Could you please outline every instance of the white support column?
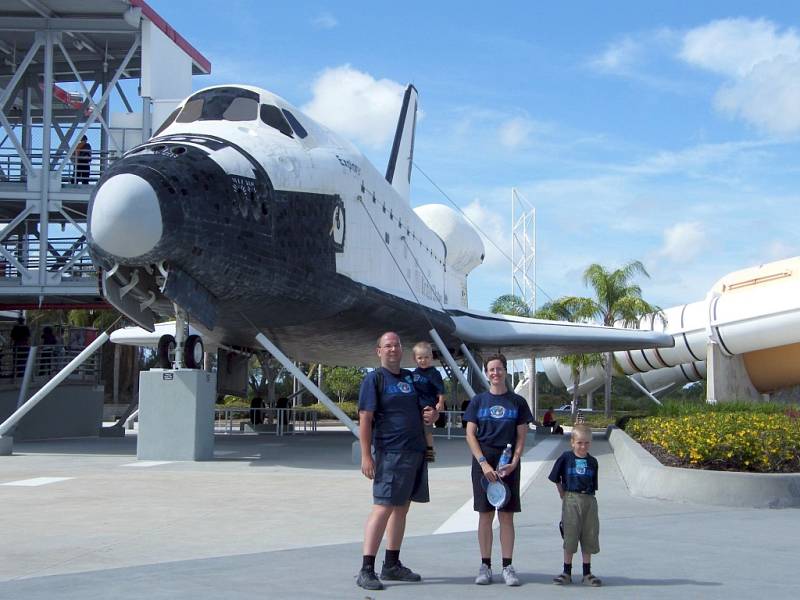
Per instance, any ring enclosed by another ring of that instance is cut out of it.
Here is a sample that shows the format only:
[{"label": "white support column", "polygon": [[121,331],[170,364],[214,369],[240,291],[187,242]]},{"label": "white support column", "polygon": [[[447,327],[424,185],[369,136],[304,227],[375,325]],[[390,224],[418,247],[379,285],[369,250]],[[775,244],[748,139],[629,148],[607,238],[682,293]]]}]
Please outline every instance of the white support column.
[{"label": "white support column", "polygon": [[530,361],[529,393],[531,399],[531,408],[534,419],[538,419],[538,380],[536,370],[536,357],[532,353]]},{"label": "white support column", "polygon": [[261,332],[256,337],[257,341],[277,360],[313,395],[333,413],[335,417],[343,423],[357,439],[359,436],[358,426],[340,409],[338,405],[325,395],[318,386],[317,386],[279,349]]},{"label": "white support column", "polygon": [[38,276],[39,286],[48,286],[47,260],[49,252],[49,210],[51,138],[54,76],[53,71],[53,47],[54,39],[60,39],[60,33],[48,31],[45,34],[44,49],[45,53],[42,128],[42,160],[40,186],[39,252],[39,272]]},{"label": "white support column", "polygon": [[438,333],[435,329],[430,329],[429,334],[444,358],[446,362],[462,387],[467,393],[470,399],[476,395],[474,391],[451,355]]},{"label": "white support column", "polygon": [[642,385],[632,376],[628,376],[629,381],[643,393],[657,404],[662,406],[662,403],[649,391]]},{"label": "white support column", "polygon": [[476,374],[484,386],[487,391],[490,389],[490,384],[483,371],[477,363],[474,358],[472,354],[463,342],[460,347],[463,354],[467,360],[470,366]]},{"label": "white support column", "polygon": [[[24,404],[33,374],[35,367],[36,358],[38,353],[38,346],[31,346],[28,353],[18,399],[17,408],[21,407]],[[15,363],[13,367],[16,373],[17,366]]]}]

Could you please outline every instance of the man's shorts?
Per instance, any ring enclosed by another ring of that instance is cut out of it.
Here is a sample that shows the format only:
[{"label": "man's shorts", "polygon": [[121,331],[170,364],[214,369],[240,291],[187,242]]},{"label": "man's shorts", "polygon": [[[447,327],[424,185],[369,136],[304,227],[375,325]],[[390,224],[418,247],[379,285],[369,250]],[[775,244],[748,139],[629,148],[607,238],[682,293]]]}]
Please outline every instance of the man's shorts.
[{"label": "man's shorts", "polygon": [[[474,503],[474,510],[478,512],[493,512],[495,508],[489,502],[481,481],[484,477],[481,466],[473,456],[471,473],[472,479]],[[510,491],[510,497],[505,506],[498,511],[502,512],[521,512],[520,491],[520,478],[521,462],[515,470],[503,479]],[[489,464],[496,470],[503,448],[484,447],[482,451]]]},{"label": "man's shorts", "polygon": [[563,547],[566,552],[571,553],[577,552],[579,541],[582,553],[595,554],[600,552],[599,541],[599,519],[596,499],[593,495],[570,492],[565,492],[562,504],[562,517],[564,533],[564,542]]},{"label": "man's shorts", "polygon": [[429,492],[427,464],[424,460],[424,451],[414,451],[392,452],[376,450],[375,455],[375,477],[373,481],[373,503],[379,505],[403,506],[410,501],[419,502],[429,502]]}]

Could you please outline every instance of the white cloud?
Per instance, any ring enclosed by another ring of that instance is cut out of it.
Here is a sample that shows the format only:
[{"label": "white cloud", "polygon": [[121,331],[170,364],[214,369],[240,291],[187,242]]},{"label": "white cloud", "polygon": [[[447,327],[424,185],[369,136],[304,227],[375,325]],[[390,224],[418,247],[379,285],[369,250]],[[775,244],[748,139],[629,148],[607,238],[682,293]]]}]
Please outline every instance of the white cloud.
[{"label": "white cloud", "polygon": [[508,216],[507,209],[503,210],[502,214],[483,204],[480,199],[476,199],[462,209],[469,220],[480,228],[479,234],[483,241],[486,255],[482,266],[510,268],[508,260],[498,248],[502,249],[505,253],[510,255],[510,237],[507,227]]},{"label": "white cloud", "polygon": [[675,224],[664,231],[664,242],[658,254],[674,262],[688,262],[701,253],[707,245],[707,235],[702,224],[698,222],[685,222]]},{"label": "white cloud", "polygon": [[534,123],[529,119],[522,117],[514,117],[502,123],[499,129],[500,141],[502,145],[510,149],[515,149],[521,146],[528,141],[534,130]]},{"label": "white cloud", "polygon": [[785,33],[779,35],[776,25],[764,19],[752,20],[741,18],[714,21],[702,27],[693,29],[685,34],[679,56],[690,64],[725,75],[738,78],[745,77],[759,63],[770,61],[779,56],[796,57],[800,56],[800,39],[794,29],[790,29]]},{"label": "white cloud", "polygon": [[333,130],[354,141],[373,148],[381,148],[390,141],[394,133],[405,87],[397,82],[387,79],[377,80],[369,74],[357,70],[348,65],[326,69],[315,81],[312,88],[313,96],[312,100],[301,108],[304,112]]},{"label": "white cloud", "polygon": [[641,48],[640,44],[629,37],[627,37],[609,45],[601,55],[589,61],[589,65],[593,68],[602,72],[611,73],[628,73],[636,62],[638,61]]},{"label": "white cloud", "polygon": [[339,23],[337,19],[329,13],[325,12],[318,15],[313,19],[311,23],[314,28],[319,30],[324,29],[332,29],[337,27]]},{"label": "white cloud", "polygon": [[779,260],[793,257],[800,254],[800,247],[785,242],[780,240],[774,240],[767,245],[765,253],[769,260]]},{"label": "white cloud", "polygon": [[781,33],[775,24],[764,19],[752,20],[740,18],[719,20],[689,31],[684,36],[679,56],[689,64],[724,76],[727,80],[716,94],[715,103],[718,110],[733,117],[739,117],[765,131],[782,135],[800,132],[800,37],[795,29],[790,28]]}]

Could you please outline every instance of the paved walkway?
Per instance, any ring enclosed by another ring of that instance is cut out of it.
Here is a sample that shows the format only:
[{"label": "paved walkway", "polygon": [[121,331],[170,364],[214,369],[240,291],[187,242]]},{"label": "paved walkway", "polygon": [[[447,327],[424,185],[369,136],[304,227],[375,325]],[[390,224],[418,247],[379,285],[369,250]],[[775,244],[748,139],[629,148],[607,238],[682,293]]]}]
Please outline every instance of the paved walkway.
[{"label": "paved walkway", "polygon": [[[625,598],[796,598],[795,574],[800,515],[797,510],[731,509],[631,498],[606,441],[596,439],[592,452],[600,462],[601,551],[592,565],[606,585],[601,589],[559,588],[549,582],[560,570],[559,501],[553,485],[545,479],[552,461],[543,464],[523,497],[523,513],[518,515],[515,564],[524,586],[510,589],[500,583],[482,588],[472,584],[480,560],[475,532],[433,534],[469,499],[468,454],[463,440],[437,440],[438,459],[430,473],[433,503],[413,506],[401,559],[424,576],[422,584],[396,584],[381,592],[366,592],[355,586],[355,574],[360,565],[362,526],[370,505],[369,484],[350,461],[352,437],[347,434],[323,433],[311,436],[217,438],[217,461],[156,464],[135,462],[135,438],[16,444],[14,457],[0,457],[0,599],[27,600],[294,598],[482,598],[575,598],[581,596]],[[499,544],[492,558],[499,563]]]}]

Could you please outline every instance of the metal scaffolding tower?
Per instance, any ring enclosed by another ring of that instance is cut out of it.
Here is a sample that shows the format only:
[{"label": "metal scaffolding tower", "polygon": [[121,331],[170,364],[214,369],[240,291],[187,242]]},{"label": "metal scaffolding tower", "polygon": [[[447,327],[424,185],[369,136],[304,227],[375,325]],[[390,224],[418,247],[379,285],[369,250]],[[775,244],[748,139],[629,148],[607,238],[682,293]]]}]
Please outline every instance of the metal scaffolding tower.
[{"label": "metal scaffolding tower", "polygon": [[[100,302],[96,271],[89,258],[86,238],[88,205],[91,192],[104,169],[125,151],[149,137],[153,97],[148,91],[166,68],[173,68],[174,79],[189,82],[186,96],[191,88],[191,75],[210,72],[210,64],[142,0],[112,2],[105,0],[8,0],[0,14],[0,224],[0,309],[96,303]],[[121,84],[126,80],[138,80],[142,93],[132,106]],[[178,61],[162,49],[170,45],[177,49]],[[121,117],[111,112],[112,98],[116,108],[125,107]],[[80,143],[84,135],[89,139],[91,151]],[[173,107],[180,97],[171,96]]]},{"label": "metal scaffolding tower", "polygon": [[511,222],[512,238],[511,256],[512,266],[511,293],[521,298],[534,311],[536,307],[536,272],[535,231],[535,209],[516,189],[512,187],[512,218]]}]

